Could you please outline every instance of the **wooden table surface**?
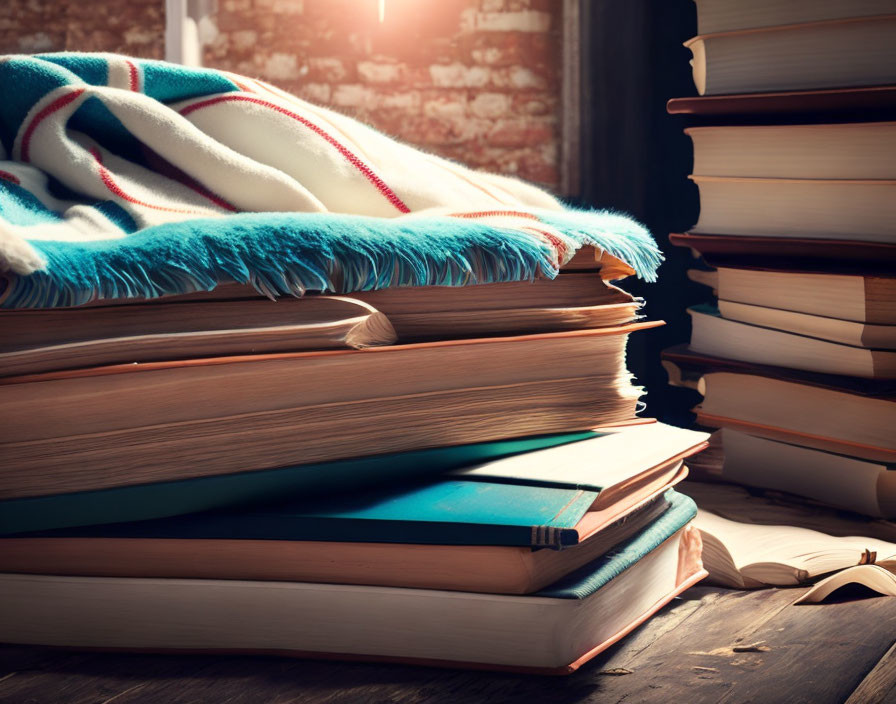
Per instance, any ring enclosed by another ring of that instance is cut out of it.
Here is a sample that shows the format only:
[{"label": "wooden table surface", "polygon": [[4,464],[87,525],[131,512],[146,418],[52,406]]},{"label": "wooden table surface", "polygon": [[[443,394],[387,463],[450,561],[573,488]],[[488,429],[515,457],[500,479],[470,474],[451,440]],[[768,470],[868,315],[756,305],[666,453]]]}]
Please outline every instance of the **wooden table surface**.
[{"label": "wooden table surface", "polygon": [[740,592],[698,586],[587,667],[568,677],[545,677],[368,664],[308,661],[262,657],[183,656],[79,653],[32,647],[0,646],[0,704],[213,704],[380,702],[402,704],[438,702],[659,703],[829,703],[869,704],[896,701],[896,597],[849,598],[819,605],[792,606],[801,589]]}]

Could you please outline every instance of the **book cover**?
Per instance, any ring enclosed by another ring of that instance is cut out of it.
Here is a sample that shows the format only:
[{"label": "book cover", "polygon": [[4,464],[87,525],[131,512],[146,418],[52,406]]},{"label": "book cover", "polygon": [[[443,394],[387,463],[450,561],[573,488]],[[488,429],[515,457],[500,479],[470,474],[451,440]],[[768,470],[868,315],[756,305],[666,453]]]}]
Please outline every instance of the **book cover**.
[{"label": "book cover", "polygon": [[416,451],[386,454],[339,461],[298,465],[266,470],[126,486],[104,489],[0,501],[0,535],[86,525],[148,520],[233,506],[247,506],[287,498],[341,490],[348,486],[359,488],[385,482],[436,475],[454,469],[520,453],[597,437],[597,432],[578,432],[436,448]]},{"label": "book cover", "polygon": [[[577,544],[635,505],[661,492],[685,476],[680,460],[705,446],[705,434],[655,424],[581,441],[570,447],[561,446],[512,456],[440,479],[280,502],[248,509],[224,510],[161,519],[50,531],[42,535],[119,538],[275,540],[436,544],[499,545],[561,548]],[[602,466],[601,460],[610,459],[630,442],[646,441],[651,450],[637,454],[625,467]],[[608,506],[598,502],[603,490],[614,492]],[[663,433],[676,444],[663,446],[658,439]]]},{"label": "book cover", "polygon": [[[517,596],[369,586],[224,580],[105,578],[0,574],[0,597],[5,605],[2,628],[8,642],[62,646],[190,652],[256,652],[304,657],[392,660],[434,665],[526,670],[548,674],[568,674],[629,633],[670,600],[706,575],[701,563],[699,533],[687,524],[696,516],[696,505],[687,497],[675,495],[667,512],[650,526],[578,570],[536,594]],[[561,632],[568,635],[560,640],[550,636]]]}]

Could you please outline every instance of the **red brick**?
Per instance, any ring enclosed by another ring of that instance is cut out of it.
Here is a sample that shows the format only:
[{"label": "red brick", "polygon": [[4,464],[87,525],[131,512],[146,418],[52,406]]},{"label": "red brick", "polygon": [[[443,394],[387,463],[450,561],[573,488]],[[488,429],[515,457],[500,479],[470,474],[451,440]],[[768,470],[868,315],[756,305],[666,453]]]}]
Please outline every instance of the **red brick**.
[{"label": "red brick", "polygon": [[553,119],[524,119],[513,119],[499,120],[494,123],[488,134],[488,142],[491,147],[535,147],[556,140],[556,129]]}]

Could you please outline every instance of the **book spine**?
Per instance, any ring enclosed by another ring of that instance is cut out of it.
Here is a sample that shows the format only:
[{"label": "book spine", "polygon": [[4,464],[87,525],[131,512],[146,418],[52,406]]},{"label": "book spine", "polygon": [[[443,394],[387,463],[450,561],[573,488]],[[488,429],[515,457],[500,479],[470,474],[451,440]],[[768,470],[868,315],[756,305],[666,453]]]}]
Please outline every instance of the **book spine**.
[{"label": "book spine", "polygon": [[560,549],[567,546],[576,544],[578,541],[578,536],[577,531],[548,525],[533,525],[530,529],[530,546],[533,548],[545,548]]}]

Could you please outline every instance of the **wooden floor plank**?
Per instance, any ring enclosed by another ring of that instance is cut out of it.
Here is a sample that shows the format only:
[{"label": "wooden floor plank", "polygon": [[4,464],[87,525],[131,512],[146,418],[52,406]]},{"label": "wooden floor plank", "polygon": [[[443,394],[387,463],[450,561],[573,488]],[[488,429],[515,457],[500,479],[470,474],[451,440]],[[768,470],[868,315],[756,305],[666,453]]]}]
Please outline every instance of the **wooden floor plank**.
[{"label": "wooden floor plank", "polygon": [[[741,703],[775,701],[812,704],[839,703],[844,701],[891,646],[896,615],[896,600],[880,597],[839,604],[788,606],[795,594],[782,589],[774,600],[776,608],[757,610],[754,619],[748,612],[754,598],[747,597],[731,604],[732,609],[721,608],[708,611],[699,619],[688,622],[688,628],[658,640],[641,656],[628,663],[632,682],[608,682],[600,691],[600,702],[645,701],[733,702]],[[783,605],[777,600],[783,596],[787,599]]]},{"label": "wooden floor plank", "polygon": [[[846,700],[845,704],[885,704],[889,702],[896,702],[896,640],[883,657]],[[896,623],[893,628],[896,630]]]}]

